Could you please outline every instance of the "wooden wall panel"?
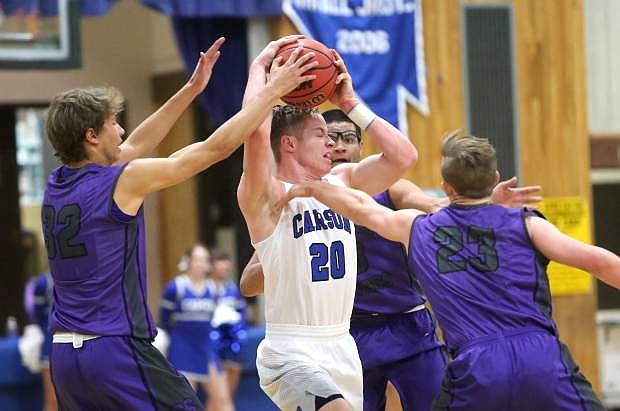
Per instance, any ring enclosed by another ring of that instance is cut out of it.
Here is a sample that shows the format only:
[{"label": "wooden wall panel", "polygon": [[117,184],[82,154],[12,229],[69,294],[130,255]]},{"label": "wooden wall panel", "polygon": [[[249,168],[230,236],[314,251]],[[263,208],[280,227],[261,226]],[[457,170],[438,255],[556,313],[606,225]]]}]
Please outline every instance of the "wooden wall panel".
[{"label": "wooden wall panel", "polygon": [[[199,230],[197,181],[194,177],[187,181],[164,190],[158,193],[160,201],[159,220],[159,225],[162,262],[161,278],[164,285],[179,273],[177,267],[180,258],[187,249],[199,239]],[[157,148],[157,156],[166,157],[183,147],[192,143],[195,134],[193,110],[191,108],[184,112],[166,137]],[[181,73],[156,76],[153,81],[154,102],[159,107],[180,88],[186,80],[186,75]]]},{"label": "wooden wall panel", "polygon": [[427,72],[427,90],[431,115],[425,117],[412,107],[408,108],[408,117],[410,137],[420,152],[418,164],[405,176],[420,186],[430,188],[439,188],[441,180],[439,166],[440,160],[439,145],[442,137],[446,132],[464,128],[463,79],[460,22],[460,3],[456,0],[424,1],[422,6],[425,53]]},{"label": "wooden wall panel", "polygon": [[[522,184],[542,184],[545,196],[581,196],[590,202],[589,159],[584,43],[584,13],[582,0],[515,0],[511,1],[465,0],[423,0],[423,24],[428,95],[431,114],[426,118],[410,107],[408,113],[410,137],[420,152],[420,162],[405,176],[423,187],[437,188],[441,180],[439,172],[439,143],[444,133],[464,126],[463,83],[460,18],[460,8],[462,3],[511,3],[515,14],[516,74]],[[570,347],[575,359],[594,386],[598,388],[598,370],[594,316],[596,308],[595,296],[591,295],[554,298],[554,316],[558,324],[562,338]],[[283,17],[273,21],[274,37],[297,32],[288,19]],[[365,149],[369,154],[375,150],[369,143]]]},{"label": "wooden wall panel", "polygon": [[[517,0],[515,4],[517,40],[517,75],[523,183],[543,185],[546,196],[579,196],[591,203],[590,169],[585,66],[584,23],[583,1],[547,0]],[[596,299],[594,294],[554,298],[554,317],[558,325],[562,339],[567,343],[581,369],[597,389],[599,384],[595,321]]]},{"label": "wooden wall panel", "polygon": [[[197,192],[197,180],[193,178],[187,181],[164,190],[159,194],[161,207],[160,220],[160,230],[163,260],[162,279],[164,284],[179,273],[177,266],[180,258],[187,249],[199,239]],[[190,110],[182,115],[167,137],[158,148],[158,156],[168,156],[179,149],[192,143],[192,139],[194,127],[192,111]]]}]

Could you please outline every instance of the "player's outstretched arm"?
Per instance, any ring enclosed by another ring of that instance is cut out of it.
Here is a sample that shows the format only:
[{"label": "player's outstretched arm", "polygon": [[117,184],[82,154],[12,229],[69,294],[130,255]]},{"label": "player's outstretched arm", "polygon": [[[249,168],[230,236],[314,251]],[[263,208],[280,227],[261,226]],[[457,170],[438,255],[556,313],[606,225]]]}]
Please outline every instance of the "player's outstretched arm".
[{"label": "player's outstretched arm", "polygon": [[377,203],[373,198],[363,191],[345,187],[335,186],[322,181],[312,181],[293,185],[285,195],[276,203],[276,207],[280,208],[293,198],[300,197],[314,197],[337,213],[352,220],[354,223],[362,225],[374,231],[386,239],[400,242],[408,247],[411,224],[417,215],[425,214],[420,211],[411,209],[395,211],[389,209]]},{"label": "player's outstretched arm", "polygon": [[[413,183],[405,179],[401,179],[389,188],[389,194],[396,209],[414,208],[426,212],[434,212],[446,206],[450,203],[448,198],[439,198],[425,193],[417,186]],[[493,191],[492,200],[495,204],[507,207],[514,207],[531,206],[539,203],[543,198],[539,195],[542,187],[536,186],[515,187],[518,179],[515,177],[498,183]]]},{"label": "player's outstretched arm", "polygon": [[121,164],[147,155],[154,150],[168,133],[177,120],[199,94],[204,90],[210,79],[212,70],[220,55],[220,47],[225,39],[221,37],[215,41],[206,53],[201,52],[198,62],[192,75],[186,84],[154,113],[141,123],[120,146],[119,158],[116,163]]},{"label": "player's outstretched arm", "polygon": [[370,136],[382,154],[368,156],[360,162],[334,168],[334,172],[340,175],[348,185],[374,195],[386,189],[393,184],[411,167],[416,163],[418,156],[417,150],[407,137],[386,121],[372,113],[367,107],[360,103],[352,87],[352,81],[343,60],[336,51],[332,50],[339,73],[337,80],[337,88],[330,101],[336,105],[344,112]]},{"label": "player's outstretched arm", "polygon": [[526,222],[530,238],[537,249],[544,255],[551,260],[586,271],[611,286],[620,289],[620,257],[601,247],[585,244],[562,233],[551,223],[541,217],[527,217]]},{"label": "player's outstretched arm", "polygon": [[440,198],[427,194],[416,185],[408,180],[400,179],[389,188],[390,197],[394,205],[397,210],[404,209],[416,209],[427,213],[434,212],[443,207],[447,206],[449,203],[449,198]]},{"label": "player's outstretched arm", "polygon": [[[274,217],[270,209],[276,196],[277,184],[271,175],[274,163],[270,141],[270,129],[271,115],[266,120],[244,144],[244,152],[243,171],[237,191],[237,195],[240,208],[247,223],[252,242],[258,242],[265,238],[272,230],[275,225]],[[297,41],[298,36],[290,36],[270,43],[260,54],[251,70],[246,91],[246,98],[254,93],[269,77],[269,82],[282,61],[281,57],[273,59],[279,48],[286,44]],[[291,54],[286,64],[297,61],[301,61],[306,69],[314,68],[318,63],[317,61],[307,62],[315,56],[313,52],[307,53],[300,57],[301,48],[296,48]],[[269,74],[266,78],[265,71],[268,66],[272,67]],[[310,75],[305,78],[309,80],[315,79],[316,75]],[[291,88],[281,95],[292,90]]]},{"label": "player's outstretched arm", "polygon": [[[245,91],[242,106],[245,106],[249,100],[262,90],[265,86],[271,69],[272,63],[278,50],[282,47],[297,42],[297,40],[303,37],[302,35],[290,35],[271,42],[264,48],[254,60],[250,66],[248,80]],[[264,146],[270,144],[268,139],[270,131],[271,116],[269,114],[253,134],[252,144],[263,147],[260,151],[271,151],[265,148]],[[248,156],[244,154],[244,169],[245,171]],[[244,145],[244,151],[248,148]]]},{"label": "player's outstretched arm", "polygon": [[308,60],[305,56],[296,60],[290,59],[282,65],[274,64],[269,81],[264,89],[259,93],[238,113],[222,125],[207,139],[184,148],[167,158],[152,158],[138,159],[129,163],[119,178],[114,195],[115,202],[124,212],[133,215],[138,211],[146,195],[184,181],[217,162],[231,155],[259,125],[271,110],[272,105],[284,94],[304,81],[308,81],[309,76],[302,74],[309,69],[305,64]]},{"label": "player's outstretched arm", "polygon": [[[251,139],[248,140],[244,146],[244,151],[243,170],[245,175],[242,180],[246,180],[248,185],[257,186],[248,180],[265,181],[265,173],[270,174],[272,161],[272,156],[269,138],[271,118],[271,114],[269,114],[254,132]],[[259,92],[264,89],[271,71],[273,61],[277,52],[280,48],[294,43],[304,36],[298,35],[290,35],[270,42],[259,54],[252,63],[249,70],[249,74],[243,101],[243,106]],[[297,51],[292,57],[297,58],[299,51]]]},{"label": "player's outstretched arm", "polygon": [[258,259],[256,252],[255,251],[243,271],[240,280],[240,292],[245,297],[252,297],[264,293],[264,277],[262,265]]}]

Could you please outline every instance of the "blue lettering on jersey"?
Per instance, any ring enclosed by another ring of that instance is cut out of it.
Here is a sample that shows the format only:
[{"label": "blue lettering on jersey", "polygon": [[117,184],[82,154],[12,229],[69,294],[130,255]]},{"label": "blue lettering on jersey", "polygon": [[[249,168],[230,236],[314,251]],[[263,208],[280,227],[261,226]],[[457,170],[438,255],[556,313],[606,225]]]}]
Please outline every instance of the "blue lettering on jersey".
[{"label": "blue lettering on jersey", "polygon": [[325,230],[329,228],[327,226],[324,222],[322,215],[315,209],[316,210],[312,210],[315,221],[316,222],[317,230],[321,230],[321,229]]},{"label": "blue lettering on jersey", "polygon": [[304,233],[315,231],[315,227],[314,227],[310,212],[307,210],[305,211],[304,212]]},{"label": "blue lettering on jersey", "polygon": [[312,210],[305,210],[303,214],[299,213],[293,216],[292,220],[293,234],[294,238],[299,238],[304,234],[318,230],[337,229],[344,230],[351,234],[351,225],[350,220],[339,215],[330,209],[324,210],[322,213],[318,210],[314,209]]}]

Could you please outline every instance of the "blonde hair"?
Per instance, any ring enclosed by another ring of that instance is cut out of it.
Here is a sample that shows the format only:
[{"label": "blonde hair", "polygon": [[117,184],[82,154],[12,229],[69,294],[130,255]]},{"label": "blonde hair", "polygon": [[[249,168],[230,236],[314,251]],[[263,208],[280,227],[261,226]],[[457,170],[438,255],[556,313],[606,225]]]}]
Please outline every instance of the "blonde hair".
[{"label": "blonde hair", "polygon": [[318,108],[305,109],[287,105],[275,105],[272,110],[271,132],[270,136],[271,146],[276,162],[280,162],[280,147],[282,134],[297,134],[301,131],[301,127],[306,119],[320,114]]},{"label": "blonde hair", "polygon": [[487,139],[470,136],[460,136],[457,130],[444,136],[441,146],[441,173],[444,181],[454,188],[459,195],[469,198],[482,198],[491,194],[496,181],[497,162],[495,149]]}]

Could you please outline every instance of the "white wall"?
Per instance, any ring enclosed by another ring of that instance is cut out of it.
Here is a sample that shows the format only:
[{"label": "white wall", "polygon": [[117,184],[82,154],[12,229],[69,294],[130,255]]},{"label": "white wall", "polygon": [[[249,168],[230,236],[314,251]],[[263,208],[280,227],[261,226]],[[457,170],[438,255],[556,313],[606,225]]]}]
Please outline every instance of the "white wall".
[{"label": "white wall", "polygon": [[591,133],[620,133],[620,24],[620,0],[585,0],[584,5],[586,44],[586,61],[587,75],[589,128]]},{"label": "white wall", "polygon": [[[115,86],[123,92],[127,103],[128,131],[132,130],[153,111],[150,78],[155,73],[184,70],[177,52],[168,18],[143,6],[136,1],[119,1],[106,16],[85,18],[81,20],[82,68],[73,70],[0,70],[0,104],[48,103],[57,92],[70,88],[104,84]],[[156,196],[151,196],[145,204],[147,220],[149,303],[153,310],[157,307],[161,291],[160,248],[158,213],[159,204]]]}]

